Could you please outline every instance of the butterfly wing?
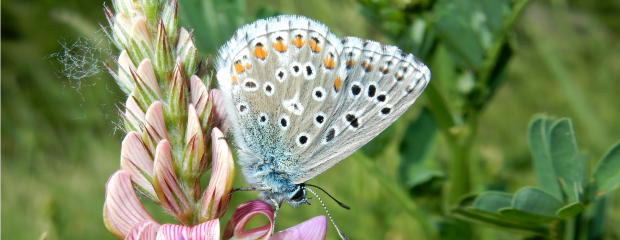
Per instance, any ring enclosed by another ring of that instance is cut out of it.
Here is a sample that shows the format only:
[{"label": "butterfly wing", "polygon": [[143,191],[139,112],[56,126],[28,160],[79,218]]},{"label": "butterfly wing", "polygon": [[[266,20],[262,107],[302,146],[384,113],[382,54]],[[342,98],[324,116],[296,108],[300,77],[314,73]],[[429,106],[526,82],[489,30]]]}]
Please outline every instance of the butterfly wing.
[{"label": "butterfly wing", "polygon": [[236,144],[240,147],[239,157],[241,166],[249,166],[274,159],[274,169],[285,173],[285,178],[292,183],[302,183],[331,167],[369,141],[396,120],[417,98],[430,79],[430,71],[411,55],[404,55],[395,47],[383,46],[378,43],[351,37],[340,39],[328,31],[327,27],[308,18],[295,16],[281,16],[264,20],[259,20],[238,30],[235,35],[220,51],[217,66],[218,83],[222,91]]},{"label": "butterfly wing", "polygon": [[389,126],[411,106],[425,88],[430,80],[430,70],[411,54],[405,55],[397,47],[382,45],[376,42],[352,37],[342,38],[343,48],[338,66],[342,82],[336,82],[331,86],[337,97],[329,100],[335,102],[327,105],[334,106],[333,116],[327,124],[319,145],[312,155],[304,158],[300,176],[292,183],[302,183],[329,169],[367,143]]},{"label": "butterfly wing", "polygon": [[[290,178],[294,178],[299,171],[300,157],[309,155],[314,149],[313,140],[322,133],[324,122],[321,118],[325,118],[333,113],[326,105],[329,92],[321,87],[332,84],[337,74],[335,63],[342,50],[342,45],[336,36],[328,32],[327,27],[308,18],[295,16],[281,16],[264,20],[259,20],[238,30],[233,38],[220,50],[217,66],[217,75],[219,86],[222,91],[230,119],[232,132],[236,143],[240,148],[240,165],[251,165],[262,159],[275,159],[278,170],[289,174]],[[323,59],[319,52],[328,52],[329,59]],[[327,39],[340,44],[334,45],[327,44]]]}]

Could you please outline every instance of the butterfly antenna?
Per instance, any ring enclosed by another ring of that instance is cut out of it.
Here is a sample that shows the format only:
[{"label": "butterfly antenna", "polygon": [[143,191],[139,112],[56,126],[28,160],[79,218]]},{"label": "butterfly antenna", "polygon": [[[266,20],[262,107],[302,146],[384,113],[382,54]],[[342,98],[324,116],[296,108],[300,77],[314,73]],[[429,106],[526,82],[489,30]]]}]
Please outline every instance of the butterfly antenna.
[{"label": "butterfly antenna", "polygon": [[[340,237],[344,240],[348,240],[348,238],[342,234],[342,233],[335,223],[325,205],[322,200],[314,191],[307,187],[305,187],[303,188],[309,191],[314,194],[321,203],[325,210],[328,216],[335,227]],[[307,183],[306,185],[308,185]]]},{"label": "butterfly antenna", "polygon": [[304,185],[309,186],[311,186],[319,189],[325,193],[336,202],[343,208],[350,210],[350,207],[347,205],[339,201],[329,194],[328,192],[321,188],[315,185],[305,183]]}]

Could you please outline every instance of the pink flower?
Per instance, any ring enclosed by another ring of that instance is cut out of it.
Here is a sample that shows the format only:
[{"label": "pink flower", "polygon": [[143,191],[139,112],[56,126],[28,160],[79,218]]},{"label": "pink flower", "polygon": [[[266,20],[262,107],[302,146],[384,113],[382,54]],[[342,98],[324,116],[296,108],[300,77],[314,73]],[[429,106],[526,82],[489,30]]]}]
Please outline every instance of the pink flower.
[{"label": "pink flower", "polygon": [[[293,227],[273,234],[269,236],[273,231],[274,212],[271,205],[260,200],[252,200],[238,206],[235,210],[232,217],[228,222],[225,227],[223,235],[223,239],[246,239],[293,240],[308,240],[325,239],[326,233],[326,220],[325,216],[318,216],[304,222]],[[269,223],[264,226],[246,231],[243,230],[250,219],[259,214],[263,214],[269,219]]]},{"label": "pink flower", "polygon": [[[106,200],[104,206],[104,221],[109,231],[120,239],[133,240],[220,240],[219,219],[214,219],[191,227],[172,224],[159,224],[148,214],[140,202],[132,186],[130,173],[120,169],[112,175],[106,185]],[[226,225],[222,239],[260,239],[279,240],[283,239],[298,240],[308,240],[325,239],[326,231],[326,217],[318,216],[291,228],[270,235],[273,231],[272,226],[273,220],[273,209],[270,205],[260,200],[252,200],[237,207],[232,217]],[[259,214],[264,214],[270,221],[266,226],[244,231],[245,226],[250,219]]]},{"label": "pink flower", "polygon": [[130,173],[120,169],[111,176],[106,185],[106,200],[104,206],[104,221],[109,231],[114,235],[120,239],[133,240],[203,240],[207,239],[212,240],[219,240],[219,219],[214,219],[197,225],[192,227],[170,224],[161,225],[154,220],[143,207],[133,189]]}]

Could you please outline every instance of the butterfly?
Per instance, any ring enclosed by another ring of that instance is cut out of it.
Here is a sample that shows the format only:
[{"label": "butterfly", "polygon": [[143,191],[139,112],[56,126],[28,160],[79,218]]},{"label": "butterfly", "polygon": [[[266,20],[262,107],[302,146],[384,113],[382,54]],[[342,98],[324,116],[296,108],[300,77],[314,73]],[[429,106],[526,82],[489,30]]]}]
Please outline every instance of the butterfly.
[{"label": "butterfly", "polygon": [[323,24],[303,16],[283,15],[253,22],[238,29],[232,38],[220,48],[216,65],[216,75],[230,124],[234,144],[238,150],[238,157],[245,180],[252,187],[244,190],[258,190],[260,198],[275,205],[276,211],[283,201],[295,207],[308,201],[305,182],[330,168],[370,141],[390,125],[409,108],[422,92],[430,80],[430,69],[411,54],[405,54],[396,47],[354,37],[338,38]]}]

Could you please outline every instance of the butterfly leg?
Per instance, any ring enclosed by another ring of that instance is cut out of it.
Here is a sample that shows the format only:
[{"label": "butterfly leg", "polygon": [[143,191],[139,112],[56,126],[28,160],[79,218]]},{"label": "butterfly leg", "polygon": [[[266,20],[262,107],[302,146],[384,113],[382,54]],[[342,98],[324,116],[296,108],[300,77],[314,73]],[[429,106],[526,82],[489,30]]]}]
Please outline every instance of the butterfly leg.
[{"label": "butterfly leg", "polygon": [[273,204],[275,206],[275,210],[272,225],[272,230],[270,234],[271,236],[275,230],[275,224],[277,215],[282,204],[282,201],[281,201],[278,203],[275,199],[271,198],[270,200]]},{"label": "butterfly leg", "polygon": [[234,189],[227,195],[233,195],[231,194],[237,191],[265,191],[272,190],[269,188],[259,188],[252,187],[248,188],[240,188]]}]

